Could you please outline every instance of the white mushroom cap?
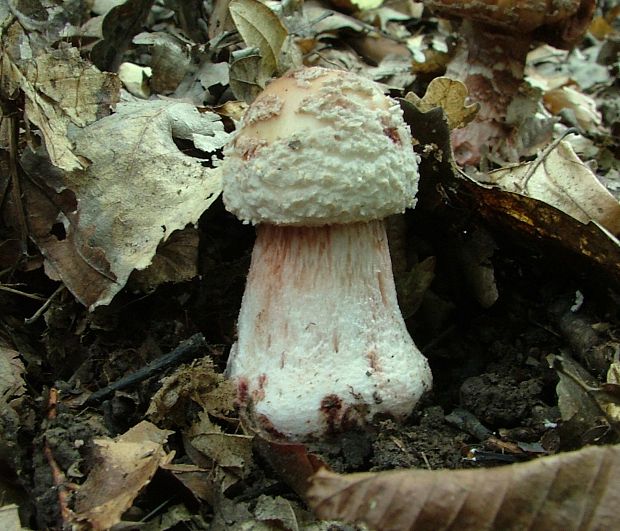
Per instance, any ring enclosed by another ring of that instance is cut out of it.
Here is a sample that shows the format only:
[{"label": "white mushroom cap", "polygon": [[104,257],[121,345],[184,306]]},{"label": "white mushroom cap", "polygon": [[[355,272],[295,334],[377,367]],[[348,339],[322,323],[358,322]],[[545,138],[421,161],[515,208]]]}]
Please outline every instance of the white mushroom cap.
[{"label": "white mushroom cap", "polygon": [[223,196],[227,209],[246,222],[309,226],[372,220],[401,212],[414,205],[418,178],[416,157],[411,147],[411,137],[397,102],[385,96],[375,83],[348,72],[315,67],[297,70],[271,83],[249,108],[234,140],[225,151],[226,158],[223,167]]}]

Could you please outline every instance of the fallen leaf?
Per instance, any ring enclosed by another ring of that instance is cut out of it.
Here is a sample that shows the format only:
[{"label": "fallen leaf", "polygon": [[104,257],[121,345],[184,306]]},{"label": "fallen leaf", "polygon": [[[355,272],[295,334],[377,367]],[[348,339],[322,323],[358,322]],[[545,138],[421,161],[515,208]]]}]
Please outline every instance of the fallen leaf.
[{"label": "fallen leaf", "polygon": [[25,528],[22,528],[19,516],[18,509],[18,505],[11,504],[0,507],[0,529],[7,531],[20,531]]},{"label": "fallen leaf", "polygon": [[95,43],[90,55],[93,63],[103,70],[115,73],[122,61],[123,57],[133,38],[142,28],[154,2],[153,0],[124,0],[108,10],[102,18],[101,25],[101,39]]},{"label": "fallen leaf", "polygon": [[[81,303],[91,308],[109,303],[124,286],[132,270],[143,270],[151,263],[160,242],[164,241],[175,231],[195,222],[217,197],[220,191],[220,171],[212,167],[218,150],[228,139],[218,115],[208,112],[200,113],[193,105],[169,101],[137,101],[120,105],[116,113],[76,132],[74,138],[75,152],[88,167],[58,176],[50,168],[30,168],[30,175],[37,175],[43,184],[55,180],[57,193],[66,188],[75,193],[74,206],[65,205],[62,217],[53,209],[43,216],[43,201],[49,200],[49,194],[41,195],[40,186],[32,188],[33,194],[38,194],[39,200],[28,207],[30,223],[38,227],[33,236],[46,258],[46,270],[51,277],[62,281]],[[214,150],[191,157],[178,148],[175,139],[208,145]],[[65,236],[57,237],[52,229],[56,225],[64,226]]]},{"label": "fallen leaf", "polygon": [[185,364],[175,370],[173,374],[163,379],[161,387],[151,399],[150,405],[146,415],[159,424],[163,424],[168,427],[179,427],[186,426],[192,412],[198,407],[202,410],[215,416],[222,416],[234,409],[235,387],[230,380],[225,379],[222,374],[215,371],[213,361],[206,356],[189,365]]},{"label": "fallen leaf", "polygon": [[611,529],[617,527],[617,508],[620,503],[620,494],[616,479],[620,473],[620,446],[589,447],[582,450],[545,457],[525,463],[488,469],[468,470],[402,470],[386,472],[340,475],[321,470],[312,479],[312,485],[307,496],[309,504],[321,519],[340,519],[350,522],[362,522],[372,528],[384,531],[421,530],[451,530],[560,529],[567,531],[582,529]]},{"label": "fallen leaf", "polygon": [[152,292],[158,286],[166,282],[183,282],[191,279],[198,275],[198,256],[199,234],[195,227],[191,226],[173,232],[170,237],[159,245],[151,263],[146,269],[134,271],[130,278],[129,283],[131,287],[135,287],[144,292]]},{"label": "fallen leaf", "polygon": [[228,469],[232,469],[241,477],[245,477],[252,462],[252,436],[223,433],[220,427],[211,422],[206,413],[202,413],[198,422],[193,425],[191,429],[187,431],[187,436],[193,447],[212,460],[215,465]]},{"label": "fallen leaf", "polygon": [[257,82],[262,88],[269,78],[278,70],[279,60],[283,45],[288,33],[278,17],[269,7],[257,0],[231,0],[229,7],[229,11],[237,29],[246,45],[251,48],[258,48],[261,59],[260,67],[257,73]]},{"label": "fallen leaf", "polygon": [[480,107],[479,103],[467,104],[468,90],[464,83],[460,81],[451,79],[447,77],[437,77],[430,82],[423,97],[421,98],[411,92],[406,95],[405,100],[410,102],[416,106],[420,111],[425,112],[437,107],[441,107],[448,121],[448,126],[452,129],[462,127],[473,120]]},{"label": "fallen leaf", "polygon": [[259,82],[262,58],[254,49],[244,49],[239,53],[233,54],[233,61],[230,66],[229,79],[230,87],[235,97],[236,98],[247,103],[251,103],[256,98],[263,88]]},{"label": "fallen leaf", "polygon": [[298,531],[300,527],[292,502],[279,496],[273,497],[262,495],[256,500],[256,506],[254,510],[254,517],[260,522],[264,522],[270,525],[270,528],[284,529],[292,531]]},{"label": "fallen leaf", "polygon": [[24,117],[38,128],[45,142],[46,148],[53,165],[68,171],[82,168],[83,163],[73,151],[73,146],[68,136],[68,129],[71,124],[83,127],[110,113],[113,106],[120,100],[120,82],[114,74],[101,72],[94,66],[81,58],[77,48],[61,48],[37,55],[19,24],[15,22],[1,41],[3,50],[0,66],[0,77],[6,97],[16,98],[15,91],[19,89],[24,95]]},{"label": "fallen leaf", "polygon": [[173,432],[166,430],[161,430],[151,423],[143,421],[115,439],[94,439],[97,462],[78,492],[75,505],[76,513],[75,518],[77,522],[87,522],[95,530],[108,529],[121,521],[121,516],[131,505],[142,489],[148,484],[160,465],[169,463],[173,455],[165,452],[163,446],[167,439]]},{"label": "fallen leaf", "polygon": [[570,120],[572,124],[578,127],[583,131],[589,133],[596,133],[600,132],[602,120],[601,115],[593,98],[570,87],[566,86],[545,92],[543,100],[546,107],[551,113],[556,114],[571,112]]},{"label": "fallen leaf", "polygon": [[310,485],[309,478],[319,470],[327,467],[326,463],[318,456],[310,452],[306,445],[300,443],[271,440],[259,432],[254,432],[255,446],[260,455],[270,466],[277,476],[287,484],[299,495],[303,497]]},{"label": "fallen leaf", "polygon": [[217,496],[217,491],[213,488],[212,479],[213,474],[211,470],[205,469],[192,464],[165,464],[160,467],[169,472],[188,489],[198,499],[204,500],[213,505]]},{"label": "fallen leaf", "polygon": [[254,465],[252,446],[253,436],[224,433],[219,426],[213,423],[206,412],[198,414],[198,419],[184,434],[185,448],[189,457],[198,465],[211,471],[208,481],[216,499],[241,480],[248,477]]},{"label": "fallen leaf", "polygon": [[25,369],[18,352],[4,344],[0,340],[0,404],[4,407],[9,403],[11,399],[22,395],[26,389],[23,377]]},{"label": "fallen leaf", "polygon": [[616,235],[620,235],[620,203],[607,190],[594,174],[577,156],[568,142],[562,141],[548,153],[545,153],[535,161],[497,170],[488,174],[488,182],[498,186],[504,191],[519,193],[543,201],[569,215],[584,224],[594,220]]},{"label": "fallen leaf", "polygon": [[565,353],[561,356],[552,355],[548,357],[549,365],[556,370],[559,376],[559,381],[556,387],[558,398],[558,405],[565,425],[563,428],[567,438],[575,439],[566,442],[568,444],[581,446],[601,441],[614,443],[620,441],[620,418],[618,414],[620,403],[620,397],[609,392],[609,387],[602,386],[578,363]]},{"label": "fallen leaf", "polygon": [[133,44],[147,46],[151,55],[151,59],[149,63],[152,73],[149,84],[153,92],[159,94],[170,94],[175,91],[192,67],[189,46],[180,38],[165,32],[146,32],[137,35],[133,40]]}]

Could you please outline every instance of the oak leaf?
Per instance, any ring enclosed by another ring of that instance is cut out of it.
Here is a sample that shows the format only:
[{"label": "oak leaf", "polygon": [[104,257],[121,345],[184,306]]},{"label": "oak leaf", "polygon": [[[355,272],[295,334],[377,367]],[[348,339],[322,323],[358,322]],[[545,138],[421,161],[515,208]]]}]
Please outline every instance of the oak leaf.
[{"label": "oak leaf", "polygon": [[315,475],[307,495],[309,503],[320,518],[364,523],[372,528],[384,531],[423,530],[454,530],[561,529],[565,531],[581,529],[617,529],[617,509],[620,503],[620,491],[617,487],[617,478],[620,473],[620,445],[603,447],[589,447],[576,452],[565,453],[525,463],[489,469],[469,470],[401,470],[385,472],[340,475],[322,470]]}]

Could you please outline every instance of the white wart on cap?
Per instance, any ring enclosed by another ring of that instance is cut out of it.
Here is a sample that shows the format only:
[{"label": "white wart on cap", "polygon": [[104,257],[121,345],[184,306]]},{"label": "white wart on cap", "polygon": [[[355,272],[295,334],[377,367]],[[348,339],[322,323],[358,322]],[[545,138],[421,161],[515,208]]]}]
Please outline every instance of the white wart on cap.
[{"label": "white wart on cap", "polygon": [[409,134],[398,105],[371,82],[350,73],[309,67],[272,82],[251,106],[235,139],[226,151],[223,172],[224,200],[227,208],[243,220],[257,224],[257,236],[238,322],[238,339],[230,354],[227,372],[237,383],[238,401],[247,416],[275,437],[298,440],[323,438],[370,422],[378,415],[405,418],[423,393],[430,388],[432,379],[428,363],[413,343],[399,310],[383,218],[414,204],[417,185],[417,165]]}]

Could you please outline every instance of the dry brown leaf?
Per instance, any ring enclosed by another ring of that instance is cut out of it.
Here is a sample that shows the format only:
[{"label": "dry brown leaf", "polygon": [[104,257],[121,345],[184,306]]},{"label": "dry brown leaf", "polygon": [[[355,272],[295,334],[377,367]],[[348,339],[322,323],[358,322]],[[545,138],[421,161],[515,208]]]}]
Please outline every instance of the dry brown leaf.
[{"label": "dry brown leaf", "polygon": [[187,436],[193,447],[211,460],[216,465],[236,474],[241,477],[247,476],[252,460],[252,436],[223,433],[220,427],[212,423],[207,414],[204,412],[199,415],[199,420],[187,432]]},{"label": "dry brown leaf", "polygon": [[489,469],[469,470],[403,470],[387,472],[340,475],[321,470],[313,477],[312,486],[308,493],[309,503],[320,518],[362,522],[374,529],[383,531],[424,530],[453,530],[464,531],[520,529],[544,529],[568,531],[582,529],[615,529],[618,523],[617,510],[620,505],[620,491],[616,482],[620,472],[620,446],[590,447],[578,451],[541,458],[531,462]]},{"label": "dry brown leaf", "polygon": [[213,475],[211,470],[202,468],[192,464],[165,464],[160,467],[170,473],[188,489],[198,499],[204,500],[213,505],[217,498],[217,492],[212,482]]},{"label": "dry brown leaf", "polygon": [[163,446],[167,439],[173,432],[166,430],[161,430],[151,423],[143,421],[115,439],[94,439],[97,463],[78,492],[75,506],[77,522],[88,522],[92,529],[99,530],[108,529],[121,521],[122,514],[129,508],[144,486],[148,484],[160,465],[169,463],[173,455],[165,452]]},{"label": "dry brown leaf", "polygon": [[447,118],[450,129],[462,127],[468,123],[474,118],[480,107],[478,103],[469,104],[465,103],[468,96],[468,88],[460,81],[451,79],[447,77],[437,77],[430,82],[424,96],[420,98],[412,92],[407,94],[405,99],[413,104],[422,112],[426,112],[434,108],[438,107],[442,108]]},{"label": "dry brown leaf", "polygon": [[152,398],[146,415],[154,421],[167,427],[177,427],[186,426],[197,406],[208,413],[217,416],[223,416],[234,409],[235,387],[230,380],[225,379],[222,374],[215,371],[213,361],[206,355],[189,365],[185,364],[180,367],[171,375],[164,378],[161,387]]},{"label": "dry brown leaf", "polygon": [[577,156],[568,142],[562,140],[555,148],[535,161],[495,171],[488,174],[488,180],[505,191],[520,193],[547,203],[585,224],[591,221],[596,221],[615,235],[620,234],[620,203],[615,199],[587,166]]},{"label": "dry brown leaf", "polygon": [[158,286],[166,282],[183,282],[191,279],[198,275],[198,254],[199,236],[198,231],[193,225],[181,230],[174,231],[168,239],[159,245],[151,263],[146,269],[134,272],[130,278],[130,286],[135,287],[144,292],[151,292]]}]

